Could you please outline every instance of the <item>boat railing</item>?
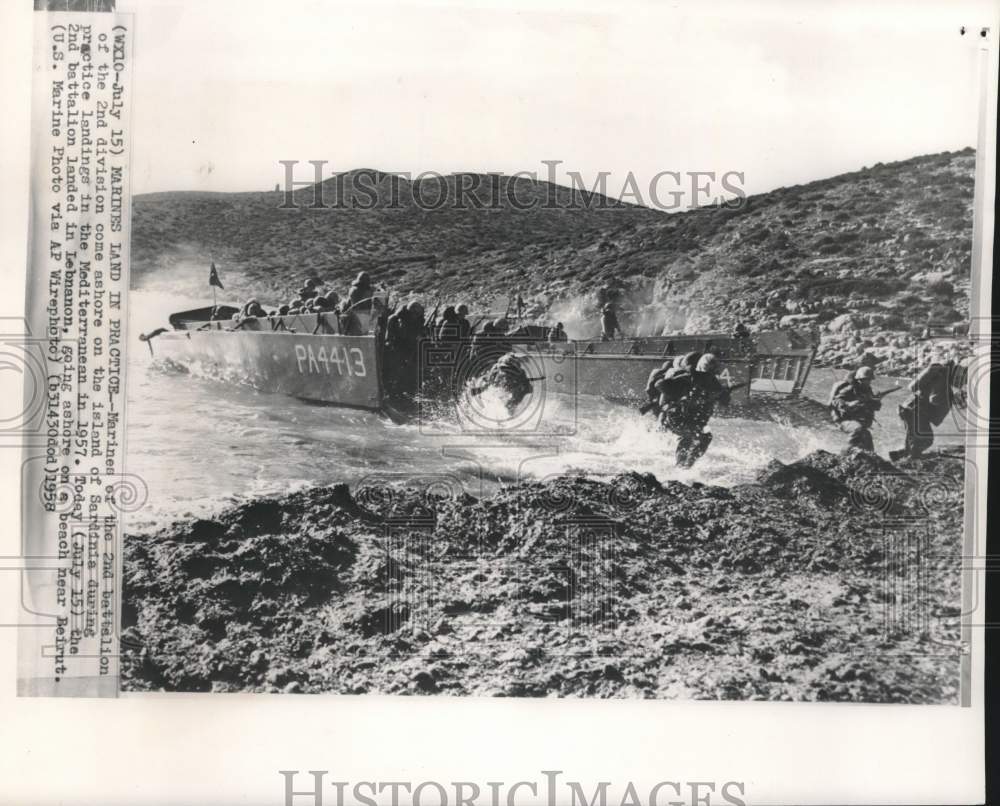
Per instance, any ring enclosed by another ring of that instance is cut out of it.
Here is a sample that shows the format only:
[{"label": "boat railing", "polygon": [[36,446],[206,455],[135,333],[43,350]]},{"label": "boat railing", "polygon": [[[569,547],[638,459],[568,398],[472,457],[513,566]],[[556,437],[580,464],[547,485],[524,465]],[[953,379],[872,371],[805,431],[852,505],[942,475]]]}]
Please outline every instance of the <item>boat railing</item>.
[{"label": "boat railing", "polygon": [[278,315],[274,316],[215,319],[207,320],[203,318],[178,315],[169,318],[174,329],[198,331],[214,330],[233,332],[264,332],[305,333],[315,335],[368,335],[374,332],[376,320],[366,312],[353,311],[346,314],[335,312]]}]

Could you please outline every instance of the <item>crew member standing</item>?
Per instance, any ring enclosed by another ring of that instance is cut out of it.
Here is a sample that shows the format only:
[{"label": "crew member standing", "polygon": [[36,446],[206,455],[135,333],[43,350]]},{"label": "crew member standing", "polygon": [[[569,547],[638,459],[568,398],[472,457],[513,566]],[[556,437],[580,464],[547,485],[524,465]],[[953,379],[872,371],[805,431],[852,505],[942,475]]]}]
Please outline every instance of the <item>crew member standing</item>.
[{"label": "crew member standing", "polygon": [[302,303],[306,302],[317,296],[318,292],[316,287],[317,283],[313,278],[307,278],[303,286],[299,289],[298,296]]},{"label": "crew member standing", "polygon": [[464,342],[468,341],[471,336],[471,325],[468,318],[469,308],[464,304],[460,304],[457,309],[457,315],[459,338]]},{"label": "crew member standing", "polygon": [[372,282],[368,273],[364,271],[360,271],[356,277],[348,292],[348,306],[361,310],[366,311],[370,310],[373,291]]},{"label": "crew member standing", "polygon": [[602,328],[602,341],[612,341],[616,333],[623,336],[613,304],[609,302],[605,304],[602,310],[602,316],[601,320]]},{"label": "crew member standing", "polygon": [[551,343],[566,342],[568,338],[562,322],[558,322],[549,332],[548,337],[548,341]]},{"label": "crew member standing", "polygon": [[435,325],[435,340],[439,342],[457,342],[460,338],[460,322],[458,314],[453,306],[447,306],[443,312],[439,320]]}]

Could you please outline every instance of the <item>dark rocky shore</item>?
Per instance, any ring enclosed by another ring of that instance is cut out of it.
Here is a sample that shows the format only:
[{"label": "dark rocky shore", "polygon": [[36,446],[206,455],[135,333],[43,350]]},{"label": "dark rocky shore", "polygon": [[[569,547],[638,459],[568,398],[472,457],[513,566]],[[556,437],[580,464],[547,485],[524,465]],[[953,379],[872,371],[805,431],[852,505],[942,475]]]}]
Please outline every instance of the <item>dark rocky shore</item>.
[{"label": "dark rocky shore", "polygon": [[125,539],[123,685],[127,690],[256,691],[537,696],[639,697],[949,703],[957,700],[964,457],[944,452],[895,466],[871,454],[816,452],[793,464],[770,463],[753,483],[729,489],[658,481],[650,475],[628,474],[603,482],[571,477],[513,485],[486,499],[435,494],[435,490],[325,487],[233,507],[212,520],[179,521],[156,533],[130,535]]}]

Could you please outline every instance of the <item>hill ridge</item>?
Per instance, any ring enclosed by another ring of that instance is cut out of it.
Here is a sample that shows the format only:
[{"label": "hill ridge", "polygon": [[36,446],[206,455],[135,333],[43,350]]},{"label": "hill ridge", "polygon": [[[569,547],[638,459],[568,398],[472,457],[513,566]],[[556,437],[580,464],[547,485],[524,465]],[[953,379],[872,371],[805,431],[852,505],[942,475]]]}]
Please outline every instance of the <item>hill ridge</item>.
[{"label": "hill ridge", "polygon": [[[952,324],[967,318],[975,157],[972,149],[913,157],[750,196],[737,208],[716,205],[671,213],[626,204],[520,209],[516,206],[422,209],[406,203],[394,208],[277,209],[274,191],[202,196],[179,192],[135,196],[133,204],[133,281],[136,286],[204,293],[205,267],[213,258],[233,292],[279,301],[311,273],[345,289],[360,267],[398,295],[443,296],[486,306],[513,293],[522,293],[536,312],[590,327],[597,303],[611,297],[637,313],[629,325],[637,329],[702,330],[730,327],[738,318],[758,327],[773,327],[790,317],[825,330],[822,359],[846,366],[867,349],[907,349],[916,331],[930,324]],[[522,193],[546,194],[545,180],[523,179]],[[437,180],[453,184],[474,173],[457,172]],[[584,191],[556,185],[561,200]],[[353,169],[381,177],[379,187],[392,175],[373,169]],[[305,186],[295,191],[299,199],[313,189]]]}]

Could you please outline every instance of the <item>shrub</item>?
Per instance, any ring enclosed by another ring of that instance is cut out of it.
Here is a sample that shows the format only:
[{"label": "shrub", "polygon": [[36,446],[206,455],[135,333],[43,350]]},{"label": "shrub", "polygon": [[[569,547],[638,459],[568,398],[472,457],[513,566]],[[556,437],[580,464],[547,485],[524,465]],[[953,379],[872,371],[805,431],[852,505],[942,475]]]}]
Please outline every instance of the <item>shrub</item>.
[{"label": "shrub", "polygon": [[928,284],[927,289],[930,294],[950,298],[954,293],[954,287],[951,282],[942,279]]},{"label": "shrub", "polygon": [[[807,299],[815,299],[827,296],[850,296],[851,294],[874,297],[883,297],[891,295],[905,285],[904,281],[888,278],[848,278],[843,278],[802,280],[799,285],[798,294]],[[914,297],[916,301],[922,302],[922,298]]]},{"label": "shrub", "polygon": [[950,306],[942,305],[935,305],[930,311],[927,318],[931,322],[952,322],[961,320],[964,317]]}]

